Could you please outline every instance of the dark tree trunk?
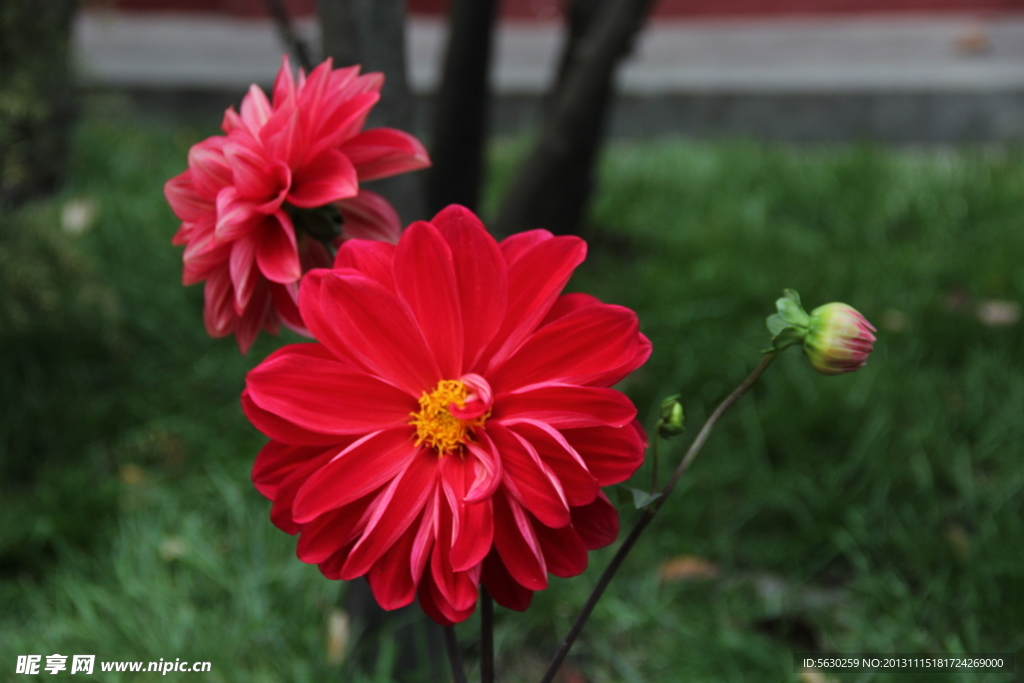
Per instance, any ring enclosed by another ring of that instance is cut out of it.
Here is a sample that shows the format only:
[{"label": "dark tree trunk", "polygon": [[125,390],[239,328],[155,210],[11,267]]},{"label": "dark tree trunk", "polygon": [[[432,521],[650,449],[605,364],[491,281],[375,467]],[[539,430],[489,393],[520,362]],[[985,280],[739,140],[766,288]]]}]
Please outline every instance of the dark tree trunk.
[{"label": "dark tree trunk", "polygon": [[0,4],[0,202],[14,204],[34,196],[53,191],[64,175],[74,109],[69,64],[69,44],[72,20],[77,4],[75,0],[42,0],[23,2],[9,0]]},{"label": "dark tree trunk", "polygon": [[504,199],[495,222],[496,233],[504,235],[521,230],[542,227],[565,233],[575,229],[591,189],[594,164],[603,134],[615,70],[622,58],[629,53],[633,42],[653,4],[653,0],[577,0],[573,7],[572,28],[583,32],[574,40],[570,37],[569,54],[563,56],[563,68],[558,89],[551,99],[539,140],[519,171]]},{"label": "dark tree trunk", "polygon": [[[406,76],[405,21],[405,0],[320,0],[318,5],[324,54],[334,58],[335,67],[362,64],[363,72],[374,71],[385,73],[385,83],[380,101],[370,113],[368,126],[387,126],[416,134],[415,102]],[[405,224],[425,217],[421,172],[401,175],[367,184],[367,188],[384,195],[394,206]]]},{"label": "dark tree trunk", "polygon": [[490,95],[489,78],[497,0],[454,0],[450,10],[449,36],[441,86],[435,100],[433,127],[432,155],[433,165],[427,179],[428,210],[433,214],[451,203],[461,204],[475,211],[478,207],[484,173],[488,115]]}]

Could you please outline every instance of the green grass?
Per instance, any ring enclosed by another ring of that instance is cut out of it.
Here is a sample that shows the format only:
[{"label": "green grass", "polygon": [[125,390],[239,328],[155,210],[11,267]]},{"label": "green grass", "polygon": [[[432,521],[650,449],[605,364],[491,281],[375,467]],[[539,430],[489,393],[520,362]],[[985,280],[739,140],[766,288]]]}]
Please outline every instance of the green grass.
[{"label": "green grass", "polygon": [[[798,289],[809,307],[839,299],[857,307],[880,328],[877,349],[866,369],[837,379],[815,375],[796,351],[787,352],[723,423],[601,602],[568,664],[595,682],[794,680],[790,652],[1013,652],[1024,648],[1024,342],[1021,323],[994,327],[979,321],[978,304],[988,300],[1024,301],[1024,154],[1018,151],[911,151],[866,147],[802,149],[748,143],[618,142],[607,156],[590,232],[590,255],[570,286],[636,309],[656,348],[652,360],[623,386],[647,417],[666,394],[682,393],[690,431],[666,449],[671,466],[714,405],[755,366],[768,339],[762,323],[784,286]],[[6,508],[0,527],[0,668],[13,669],[17,654],[92,653],[105,660],[187,659],[212,661],[213,674],[166,680],[257,681],[387,681],[388,645],[364,671],[354,655],[338,666],[326,658],[327,631],[343,588],[294,558],[294,540],[270,525],[267,504],[249,485],[247,470],[261,442],[237,407],[245,371],[282,342],[264,338],[243,358],[230,340],[209,340],[201,327],[201,289],[180,287],[180,252],[168,243],[176,224],[159,193],[202,131],[151,128],[109,115],[81,126],[69,185],[58,198],[4,215],[0,235],[0,364],[0,491]],[[507,681],[534,680],[609,557],[611,549],[595,553],[587,575],[553,582],[524,615],[498,609],[498,656]],[[682,556],[698,556],[718,568],[716,578],[661,582],[661,563]],[[64,235],[58,224],[62,205],[85,196],[99,208],[96,223],[81,235]],[[522,145],[498,146],[492,196],[508,178]],[[930,681],[1006,681],[1012,675],[929,674]],[[844,681],[914,681],[903,674],[837,676]],[[459,629],[472,662],[475,619]],[[644,467],[635,480],[644,487],[651,473]],[[624,528],[634,516],[623,501]]]}]

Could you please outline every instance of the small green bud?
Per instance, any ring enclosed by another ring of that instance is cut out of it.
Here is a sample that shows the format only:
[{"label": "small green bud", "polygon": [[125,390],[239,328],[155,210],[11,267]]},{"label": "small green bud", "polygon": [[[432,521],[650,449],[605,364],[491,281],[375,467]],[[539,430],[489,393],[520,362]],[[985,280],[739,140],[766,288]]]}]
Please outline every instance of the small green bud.
[{"label": "small green bud", "polygon": [[657,427],[658,434],[662,438],[669,438],[682,434],[685,430],[685,417],[683,407],[678,401],[679,395],[674,395],[665,399],[661,404],[660,417]]}]

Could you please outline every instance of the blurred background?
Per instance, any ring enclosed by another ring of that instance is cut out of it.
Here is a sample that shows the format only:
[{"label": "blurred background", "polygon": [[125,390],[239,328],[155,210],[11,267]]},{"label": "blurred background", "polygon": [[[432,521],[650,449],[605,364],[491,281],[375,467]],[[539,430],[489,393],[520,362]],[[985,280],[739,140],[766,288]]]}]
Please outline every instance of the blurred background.
[{"label": "blurred background", "polygon": [[[567,663],[561,681],[907,681],[915,674],[794,674],[791,653],[1014,653],[1024,648],[1024,397],[1024,0],[503,0],[320,0],[95,0],[15,0],[0,6],[0,670],[12,679],[18,654],[94,654],[101,660],[195,659],[213,663],[210,674],[179,674],[180,681],[446,681],[434,666],[436,645],[412,611],[377,625],[358,615],[349,590],[294,558],[294,539],[275,529],[247,474],[262,441],[237,406],[246,371],[291,337],[261,339],[244,358],[231,339],[209,340],[202,327],[202,287],[181,287],[181,253],[169,241],[178,225],[161,194],[164,181],[185,169],[188,147],[218,131],[222,114],[253,82],[269,88],[285,52],[386,71],[389,85],[372,123],[411,129],[429,145],[436,169],[379,186],[411,221],[455,200],[477,208],[497,234],[541,226],[586,236],[591,250],[569,287],[636,310],[656,349],[650,363],[623,384],[650,428],[662,397],[681,392],[691,431],[666,449],[673,465],[708,413],[756,364],[768,338],[762,322],[784,287],[799,289],[809,309],[835,299],[853,304],[880,328],[875,353],[865,370],[835,379],[819,376],[792,350],[725,420],[606,594]],[[581,578],[554,581],[525,614],[497,610],[498,667],[502,681],[535,681],[611,554],[606,548]],[[1023,681],[1017,674],[929,673],[928,681]],[[476,618],[458,628],[474,676]],[[621,497],[624,529],[637,514]],[[645,466],[632,483],[644,489],[651,475]]]}]

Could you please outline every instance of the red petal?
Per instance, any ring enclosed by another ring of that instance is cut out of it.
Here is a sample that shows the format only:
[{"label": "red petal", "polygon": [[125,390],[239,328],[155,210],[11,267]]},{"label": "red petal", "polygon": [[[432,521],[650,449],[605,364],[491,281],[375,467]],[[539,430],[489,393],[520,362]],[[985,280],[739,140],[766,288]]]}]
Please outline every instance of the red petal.
[{"label": "red petal", "polygon": [[528,421],[515,424],[511,430],[528,440],[537,452],[541,459],[556,475],[570,506],[578,506],[588,504],[593,501],[599,491],[599,482],[588,469],[583,459],[562,435],[559,431],[542,422]]},{"label": "red petal", "polygon": [[647,442],[638,421],[620,428],[608,427],[597,427],[582,429],[569,429],[562,431],[565,438],[582,457],[589,470],[597,479],[600,486],[608,486],[626,481],[643,463]]},{"label": "red petal", "polygon": [[494,544],[503,563],[512,577],[525,588],[532,590],[541,590],[547,587],[547,569],[538,541],[528,516],[516,502],[505,495],[497,494],[492,499],[494,506]]},{"label": "red petal", "polygon": [[296,90],[288,56],[286,53],[282,59],[282,64],[277,75],[273,89],[273,104],[274,108],[280,107],[296,96]]},{"label": "red petal", "polygon": [[334,262],[334,268],[351,268],[380,283],[391,291],[395,290],[392,267],[395,251],[394,245],[386,242],[358,239],[345,241],[339,249]]},{"label": "red petal", "polygon": [[526,340],[520,349],[488,378],[497,393],[535,383],[560,381],[564,383],[579,384],[613,371],[634,360],[640,339],[636,314],[624,307],[601,304],[585,307],[570,313],[541,328]]},{"label": "red petal", "polygon": [[444,377],[455,378],[462,375],[463,323],[452,255],[447,243],[433,225],[421,221],[413,224],[406,230],[396,249],[393,269],[396,289],[414,316],[438,364],[441,373]]},{"label": "red petal", "polygon": [[513,578],[495,549],[485,559],[483,565],[482,580],[488,591],[497,603],[504,607],[518,611],[525,611],[532,601],[533,591],[522,586]]},{"label": "red petal", "polygon": [[378,128],[364,131],[348,140],[340,147],[355,167],[361,182],[387,177],[428,167],[430,163],[429,155],[424,147],[415,137],[401,131],[389,128]]},{"label": "red petal", "polygon": [[254,83],[242,100],[240,111],[240,119],[253,135],[257,136],[260,130],[269,118],[272,112],[272,108],[264,92]]},{"label": "red petal", "polygon": [[302,275],[295,233],[290,218],[281,210],[275,214],[267,217],[262,226],[257,254],[259,269],[267,279],[280,284],[287,284],[298,281]]},{"label": "red petal", "polygon": [[297,556],[301,561],[312,564],[318,564],[324,562],[339,550],[353,542],[361,534],[369,515],[367,513],[375,497],[370,494],[360,499],[333,511],[327,513],[303,525],[296,551]]},{"label": "red petal", "polygon": [[[342,357],[350,355],[376,375],[418,397],[425,391],[433,389],[443,377],[414,319],[397,296],[378,283],[352,270],[315,270],[305,275],[300,291],[300,308],[303,319],[317,338]],[[316,300],[307,306],[306,300],[311,297]]]},{"label": "red petal", "polygon": [[418,526],[414,523],[370,569],[367,575],[369,585],[378,604],[385,610],[391,610],[406,606],[414,601],[420,577],[413,574],[410,562],[410,558]]},{"label": "red petal", "polygon": [[358,181],[355,169],[347,157],[337,149],[327,149],[295,171],[287,200],[296,206],[306,208],[320,207],[341,199],[355,196],[358,192]]},{"label": "red petal", "polygon": [[264,217],[255,208],[251,200],[241,198],[234,187],[226,187],[218,193],[216,201],[216,224],[215,233],[218,240],[228,242],[242,238],[257,230]]},{"label": "red petal", "polygon": [[452,541],[452,512],[446,501],[442,500],[439,507],[440,513],[437,528],[437,537],[430,562],[430,572],[444,601],[456,612],[471,610],[477,601],[478,594],[476,585],[471,579],[467,571],[454,571],[449,558]]},{"label": "red petal", "polygon": [[418,595],[421,607],[430,618],[443,626],[450,626],[468,619],[475,609],[475,605],[461,611],[455,610],[445,599],[439,590],[430,572],[426,572],[419,586]]},{"label": "red petal", "polygon": [[501,251],[506,262],[509,267],[517,261],[539,243],[552,239],[555,236],[547,230],[541,229],[537,229],[514,234],[503,240],[500,244]]},{"label": "red petal", "polygon": [[[255,404],[249,395],[248,390],[244,390],[241,397],[241,401],[243,412],[253,425],[262,433],[275,441],[293,445],[340,445],[352,437],[341,437],[337,435],[316,433],[297,426],[261,408]],[[320,346],[312,344],[302,344],[296,346]]]},{"label": "red petal", "polygon": [[569,578],[581,574],[586,568],[588,564],[587,550],[581,538],[571,525],[556,529],[549,528],[541,524],[535,524],[534,527],[543,550],[548,570],[551,574],[563,578]]},{"label": "red petal", "polygon": [[497,397],[491,419],[511,424],[518,420],[534,420],[546,423],[557,428],[573,428],[606,425],[618,427],[627,424],[636,417],[636,409],[625,395],[614,389],[555,384],[540,384]]},{"label": "red petal", "polygon": [[617,511],[602,491],[594,502],[586,506],[573,508],[572,512],[573,522],[573,527],[589,551],[609,545],[615,541],[619,532],[619,521]]},{"label": "red petal", "polygon": [[487,355],[490,369],[494,369],[516,351],[526,337],[535,330],[538,324],[546,315],[577,266],[585,259],[587,244],[577,237],[564,236],[552,238],[538,242],[509,266],[508,279],[509,300],[504,322],[491,347],[493,351]]},{"label": "red petal", "polygon": [[278,351],[250,372],[245,379],[249,396],[259,407],[303,428],[322,434],[363,434],[406,423],[418,404],[408,394],[365,373],[334,361],[295,351],[296,346],[289,346]]},{"label": "red petal", "polygon": [[410,429],[403,428],[371,433],[354,443],[309,477],[297,494],[294,513],[295,521],[305,523],[329,511],[349,503],[392,482],[397,483],[401,477],[397,476],[415,463],[418,449],[413,446]]},{"label": "red petal", "polygon": [[335,453],[334,449],[329,449],[305,462],[290,473],[280,482],[274,496],[270,517],[272,522],[287,533],[294,534],[299,532],[301,527],[293,518],[293,512],[292,508],[296,494],[309,475],[328,461]]},{"label": "red petal", "polygon": [[275,441],[270,441],[259,452],[253,466],[251,477],[255,487],[262,495],[272,500],[282,481],[297,469],[308,463],[312,459],[325,453],[325,448],[321,446],[291,446]]},{"label": "red petal", "polygon": [[429,496],[435,490],[438,460],[434,452],[420,448],[400,477],[395,478],[390,486],[380,494],[375,512],[368,524],[363,536],[353,549],[342,571],[342,578],[347,581],[362,575],[381,557],[410,526],[422,510]]},{"label": "red petal", "polygon": [[452,524],[452,541],[449,559],[454,571],[465,571],[479,564],[490,550],[493,539],[493,514],[490,500],[486,499],[476,503],[466,503],[465,498],[475,479],[474,462],[475,458],[445,458],[442,464],[442,484],[448,504],[453,509]]},{"label": "red petal", "polygon": [[514,433],[500,425],[494,425],[487,430],[500,453],[505,476],[504,485],[518,501],[544,524],[551,527],[560,527],[568,525],[571,521],[568,503],[554,473],[544,464],[531,444]]},{"label": "red petal", "polygon": [[497,332],[504,318],[508,298],[507,269],[497,244],[477,217],[465,207],[454,205],[441,211],[431,221],[448,243],[453,257],[464,325],[464,371],[472,371],[480,355]]}]

